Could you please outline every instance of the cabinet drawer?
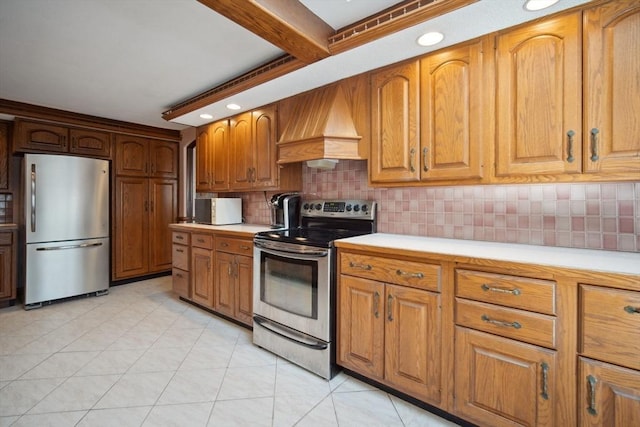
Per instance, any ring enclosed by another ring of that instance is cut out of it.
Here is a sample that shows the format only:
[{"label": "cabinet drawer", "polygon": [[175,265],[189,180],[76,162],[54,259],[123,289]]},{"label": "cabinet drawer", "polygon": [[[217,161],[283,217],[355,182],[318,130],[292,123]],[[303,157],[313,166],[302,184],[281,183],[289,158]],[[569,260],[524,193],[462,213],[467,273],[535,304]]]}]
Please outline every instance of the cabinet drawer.
[{"label": "cabinet drawer", "polygon": [[422,289],[439,291],[441,279],[441,266],[439,265],[389,258],[361,255],[349,253],[341,253],[341,273],[358,277],[366,278],[393,284],[408,286]]},{"label": "cabinet drawer", "polygon": [[456,324],[529,343],[551,348],[556,347],[555,318],[550,316],[478,302],[456,298]]},{"label": "cabinet drawer", "polygon": [[213,249],[213,235],[205,234],[193,233],[191,237],[191,246],[198,247],[206,249]]},{"label": "cabinet drawer", "polygon": [[253,252],[253,242],[250,240],[233,238],[221,237],[216,238],[216,250],[248,256],[252,256]]},{"label": "cabinet drawer", "polygon": [[555,293],[556,283],[552,281],[489,273],[459,269],[456,272],[456,296],[481,301],[553,315],[556,315]]},{"label": "cabinet drawer", "polygon": [[13,233],[9,232],[0,232],[0,245],[11,245],[12,243],[12,239]]},{"label": "cabinet drawer", "polygon": [[580,311],[579,316],[581,327],[581,352],[586,356],[618,364],[640,370],[640,292],[619,290],[587,285],[580,285]]},{"label": "cabinet drawer", "polygon": [[189,270],[189,250],[188,246],[173,244],[172,247],[172,266],[184,270]]},{"label": "cabinet drawer", "polygon": [[172,242],[184,245],[188,245],[190,242],[190,235],[188,232],[174,231],[172,233]]},{"label": "cabinet drawer", "polygon": [[185,298],[189,298],[189,272],[174,267],[172,270],[173,288],[174,292],[180,296]]}]

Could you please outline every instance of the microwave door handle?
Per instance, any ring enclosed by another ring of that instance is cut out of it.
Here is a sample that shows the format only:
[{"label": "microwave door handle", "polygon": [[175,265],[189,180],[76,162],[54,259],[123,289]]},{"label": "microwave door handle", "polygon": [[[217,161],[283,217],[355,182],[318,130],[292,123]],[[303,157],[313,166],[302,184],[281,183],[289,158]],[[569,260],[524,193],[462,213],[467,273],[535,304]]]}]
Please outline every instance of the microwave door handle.
[{"label": "microwave door handle", "polygon": [[31,232],[36,232],[36,165],[31,163],[31,172],[30,176],[31,180],[30,185],[31,189],[30,206],[30,226]]}]

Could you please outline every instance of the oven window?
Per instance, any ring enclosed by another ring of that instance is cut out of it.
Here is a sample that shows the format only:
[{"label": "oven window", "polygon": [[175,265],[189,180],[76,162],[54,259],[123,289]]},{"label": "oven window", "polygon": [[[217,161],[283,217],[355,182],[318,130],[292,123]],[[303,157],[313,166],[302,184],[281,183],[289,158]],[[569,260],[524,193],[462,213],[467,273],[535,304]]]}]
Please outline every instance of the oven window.
[{"label": "oven window", "polygon": [[273,307],[307,318],[317,319],[318,291],[317,293],[318,262],[313,260],[300,260],[261,252],[261,284],[260,289],[261,301]]}]

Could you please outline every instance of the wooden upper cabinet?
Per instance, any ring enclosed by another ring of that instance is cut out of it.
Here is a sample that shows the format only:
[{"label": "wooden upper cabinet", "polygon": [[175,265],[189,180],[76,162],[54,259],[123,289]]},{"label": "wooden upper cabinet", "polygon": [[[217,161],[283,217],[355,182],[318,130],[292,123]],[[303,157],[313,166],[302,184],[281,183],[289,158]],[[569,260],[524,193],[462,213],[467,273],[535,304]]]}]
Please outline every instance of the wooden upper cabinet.
[{"label": "wooden upper cabinet", "polygon": [[249,189],[252,187],[253,171],[253,152],[252,129],[252,116],[250,111],[246,113],[236,116],[230,120],[230,142],[229,146],[230,152],[230,187],[235,190]]},{"label": "wooden upper cabinet", "polygon": [[497,36],[497,99],[496,176],[541,175],[582,172],[582,149],[581,91],[582,71],[581,42],[581,13],[573,13],[527,25]]},{"label": "wooden upper cabinet", "polygon": [[276,108],[273,106],[268,106],[252,112],[252,129],[254,144],[253,148],[254,152],[253,157],[253,186],[256,188],[272,188],[278,186],[277,146],[276,148],[277,136],[277,131]]},{"label": "wooden upper cabinet", "polygon": [[68,128],[64,126],[46,123],[26,121],[17,118],[15,122],[14,141],[14,151],[22,151],[51,152],[64,153],[68,152],[69,132]]},{"label": "wooden upper cabinet", "polygon": [[482,178],[482,145],[485,138],[483,120],[489,120],[486,113],[487,98],[492,99],[484,95],[486,88],[484,82],[490,80],[483,77],[489,68],[484,63],[492,58],[493,50],[489,43],[489,37],[470,44],[445,50],[422,59],[420,64],[421,104],[421,129],[420,172],[422,180]]},{"label": "wooden upper cabinet", "polygon": [[634,0],[620,0],[584,11],[585,50],[584,91],[585,95],[584,142],[584,158],[585,172],[624,173],[633,172],[640,173],[640,122],[637,118],[640,114],[640,55],[638,55],[638,41],[640,37],[640,3]]},{"label": "wooden upper cabinet", "polygon": [[9,127],[8,123],[4,122],[0,122],[0,189],[8,189],[9,183],[9,174],[8,170],[9,162],[9,150],[8,146],[9,142],[8,137],[8,131]]},{"label": "wooden upper cabinet", "polygon": [[144,138],[122,135],[116,136],[116,174],[130,176],[148,176],[149,170],[148,158],[149,148],[148,140]]},{"label": "wooden upper cabinet", "polygon": [[418,181],[420,177],[418,162],[419,154],[419,60],[381,69],[371,74],[372,130],[372,140],[370,164],[370,179],[372,183]]},{"label": "wooden upper cabinet", "polygon": [[178,148],[177,144],[172,142],[151,140],[145,138],[122,135],[116,136],[116,175],[155,177],[168,178],[177,178],[178,160]]},{"label": "wooden upper cabinet", "polygon": [[197,128],[196,133],[196,191],[201,192],[206,192],[211,191],[212,181],[212,162],[213,158],[212,151],[212,146],[210,136],[210,126],[208,125]]},{"label": "wooden upper cabinet", "polygon": [[87,155],[88,156],[110,158],[111,154],[111,137],[110,133],[102,131],[81,129],[72,128],[69,130],[70,142],[69,152],[75,154]]}]

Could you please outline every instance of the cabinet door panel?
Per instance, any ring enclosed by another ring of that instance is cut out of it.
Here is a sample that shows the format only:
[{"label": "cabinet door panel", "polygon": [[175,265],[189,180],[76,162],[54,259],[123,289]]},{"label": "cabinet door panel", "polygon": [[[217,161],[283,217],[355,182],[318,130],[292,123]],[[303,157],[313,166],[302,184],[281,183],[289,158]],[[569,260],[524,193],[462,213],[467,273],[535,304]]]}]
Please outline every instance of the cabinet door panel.
[{"label": "cabinet door panel", "polygon": [[215,268],[214,305],[215,310],[230,317],[234,317],[234,308],[235,298],[234,294],[235,274],[235,269],[234,256],[224,252],[217,251],[216,254]]},{"label": "cabinet door panel", "polygon": [[416,181],[419,177],[418,160],[419,140],[419,62],[416,61],[380,71],[373,74],[371,82],[372,92],[372,125],[371,182]]},{"label": "cabinet door panel", "polygon": [[245,256],[236,256],[236,260],[237,266],[236,270],[237,276],[237,282],[235,290],[235,318],[244,323],[250,325],[252,324],[253,310],[253,258]]},{"label": "cabinet door panel", "polygon": [[338,308],[338,364],[373,378],[382,379],[384,374],[384,285],[375,281],[342,275],[340,279]]},{"label": "cabinet door panel", "polygon": [[605,426],[610,427],[624,427],[640,425],[640,372],[611,365],[587,359],[580,358],[579,390],[579,425],[585,427]]},{"label": "cabinet door panel", "polygon": [[166,270],[171,268],[172,252],[172,233],[168,226],[172,223],[176,222],[177,212],[177,182],[174,180],[150,179],[149,182],[150,200],[149,205],[149,246],[150,250],[149,271],[152,272]]},{"label": "cabinet door panel", "polygon": [[68,128],[51,124],[16,120],[16,127],[14,137],[14,150],[21,151],[29,151],[34,150],[39,151],[64,153],[68,151]]},{"label": "cabinet door panel", "polygon": [[213,159],[212,146],[210,139],[209,127],[205,126],[197,129],[196,144],[196,191],[201,192],[206,192],[211,191],[211,183],[212,179],[211,170],[211,163]]},{"label": "cabinet door panel", "polygon": [[169,142],[151,140],[149,150],[150,176],[156,177],[173,178],[177,178],[178,172],[178,144]]},{"label": "cabinet door panel", "polygon": [[195,247],[191,247],[191,269],[190,273],[192,277],[192,297],[193,301],[209,308],[213,308],[213,252],[212,250]]},{"label": "cabinet door panel", "polygon": [[115,218],[114,271],[115,278],[119,279],[148,273],[148,252],[149,248],[148,239],[148,180],[144,178],[126,177],[118,177],[115,182],[116,186],[115,191],[116,197]]},{"label": "cabinet door panel", "polygon": [[456,327],[455,358],[456,356],[455,385],[456,396],[455,405],[455,412],[483,425],[500,426],[548,426],[555,424],[553,400],[558,397],[554,394],[556,369],[556,352],[460,327]]},{"label": "cabinet door panel", "polygon": [[[13,257],[13,246],[0,246],[0,300],[8,299],[12,299],[16,297],[15,293],[16,289],[14,284]],[[11,233],[3,233],[1,234],[11,236]]]},{"label": "cabinet door panel", "polygon": [[147,176],[149,171],[148,158],[149,147],[147,139],[122,135],[116,136],[116,175],[139,176]]},{"label": "cabinet door panel", "polygon": [[209,153],[213,156],[210,167],[212,168],[211,172],[212,178],[211,182],[212,190],[217,191],[229,189],[229,125],[227,120],[215,123],[211,129],[209,135],[211,147]]},{"label": "cabinet door panel", "polygon": [[230,176],[231,180],[230,184],[230,188],[236,190],[251,188],[252,173],[251,168],[253,164],[252,141],[251,112],[237,116],[231,120],[230,129]]},{"label": "cabinet door panel", "polygon": [[9,183],[9,155],[8,124],[0,122],[0,189],[8,189]]},{"label": "cabinet door panel", "polygon": [[[640,57],[637,53],[640,36],[640,4],[636,1],[629,0],[612,2],[585,12],[585,95],[584,162],[587,172],[640,172],[640,107]],[[593,129],[598,131],[592,134]]]},{"label": "cabinet door panel", "polygon": [[482,176],[481,170],[483,103],[483,41],[474,44],[447,50],[442,53],[428,56],[421,61],[421,122],[422,126],[420,167],[423,180],[478,178]]},{"label": "cabinet door panel", "polygon": [[70,153],[86,155],[96,157],[100,157],[109,158],[111,153],[111,135],[107,132],[103,132],[91,130],[77,129],[70,129],[70,138],[71,140]]},{"label": "cabinet door panel", "polygon": [[440,379],[441,355],[440,295],[432,292],[417,290],[396,286],[386,285],[386,293],[385,302],[386,306],[385,347],[385,378],[399,388],[415,396],[432,403],[439,403],[441,399],[441,383]]},{"label": "cabinet door panel", "polygon": [[[547,20],[498,36],[497,44],[497,153],[496,172],[497,176],[512,175],[572,173],[581,172],[581,72],[580,13]],[[572,143],[567,135],[569,131],[573,132]]]},{"label": "cabinet door panel", "polygon": [[276,140],[277,134],[276,119],[276,111],[274,107],[270,107],[252,112],[253,138],[254,142],[253,155],[253,187],[260,188],[276,187],[278,184],[278,174],[277,155]]}]

